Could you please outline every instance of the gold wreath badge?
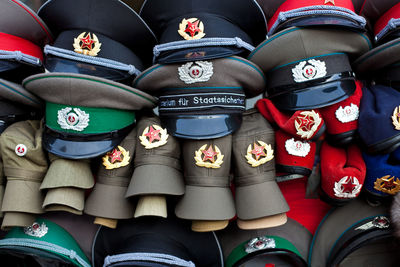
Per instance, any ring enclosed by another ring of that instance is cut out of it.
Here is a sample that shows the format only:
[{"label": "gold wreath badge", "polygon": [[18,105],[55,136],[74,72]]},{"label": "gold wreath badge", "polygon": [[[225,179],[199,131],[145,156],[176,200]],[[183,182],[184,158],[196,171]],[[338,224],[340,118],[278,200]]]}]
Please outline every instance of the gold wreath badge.
[{"label": "gold wreath badge", "polygon": [[96,35],[93,32],[93,40],[90,36],[90,35],[89,31],[85,37],[86,32],[82,32],[77,38],[74,38],[74,44],[73,42],[74,52],[82,54],[92,56],[97,56],[101,49],[100,48],[102,44],[99,41]]},{"label": "gold wreath badge", "polygon": [[181,23],[179,24],[179,28],[178,33],[186,40],[192,40],[199,39],[203,38],[206,34],[204,32],[204,25],[199,19],[195,18],[190,18],[188,19],[183,19]]},{"label": "gold wreath badge", "polygon": [[[196,151],[195,152],[195,157],[194,157],[197,166],[209,168],[220,168],[223,161],[224,155],[222,155],[220,150],[216,145],[215,147],[215,151],[212,147],[212,145],[211,144],[207,150],[206,151],[207,144],[206,144],[202,146]],[[203,159],[202,155],[204,155]]]},{"label": "gold wreath badge", "polygon": [[169,135],[167,134],[167,130],[157,125],[152,125],[145,128],[141,136],[139,136],[141,143],[145,148],[146,149],[150,149],[154,148],[159,147],[167,143],[167,140]]},{"label": "gold wreath badge", "polygon": [[245,157],[246,158],[248,163],[253,167],[257,167],[273,159],[274,157],[273,152],[274,154],[274,152],[270,144],[265,144],[267,143],[257,140],[259,141],[257,141],[260,146],[259,146],[255,143],[253,144],[253,148],[251,144],[250,144],[247,149],[247,153]]},{"label": "gold wreath badge", "polygon": [[393,114],[391,118],[392,118],[392,122],[395,127],[396,130],[400,130],[400,113],[399,115],[400,110],[400,106],[394,109]]},{"label": "gold wreath badge", "polygon": [[126,151],[122,146],[118,146],[117,149],[115,149],[110,152],[109,152],[102,158],[104,167],[109,170],[127,166],[129,163],[130,158],[129,151]]},{"label": "gold wreath badge", "polygon": [[399,178],[396,178],[396,181],[394,176],[390,177],[390,175],[387,175],[377,179],[374,183],[374,189],[375,189],[384,193],[394,195],[400,191],[400,182]]},{"label": "gold wreath badge", "polygon": [[[299,114],[303,116],[303,117],[298,116],[297,120],[295,122],[295,127],[297,131],[296,134],[300,136],[302,138],[310,139],[317,129],[320,124],[321,124],[322,120],[318,113],[317,113],[313,110],[309,111],[304,111]],[[305,132],[303,129],[304,127],[306,130]]]}]

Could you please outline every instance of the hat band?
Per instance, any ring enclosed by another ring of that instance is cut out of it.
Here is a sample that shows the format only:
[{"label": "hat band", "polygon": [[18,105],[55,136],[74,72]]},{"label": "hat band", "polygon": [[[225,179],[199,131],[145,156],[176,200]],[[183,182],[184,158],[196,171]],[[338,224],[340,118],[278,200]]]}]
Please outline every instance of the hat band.
[{"label": "hat band", "polygon": [[[225,109],[232,110],[232,112],[239,110],[245,110],[245,94],[239,92],[243,89],[240,87],[209,87],[205,88],[177,88],[177,90],[181,91],[185,89],[194,89],[189,93],[179,93],[159,96],[159,111],[165,114],[169,113],[173,113],[192,112],[206,111],[212,108],[216,108],[217,107]],[[222,88],[226,92],[220,92]]]},{"label": "hat band", "polygon": [[18,51],[22,54],[33,59],[38,60],[41,62],[43,60],[43,56],[42,49],[37,45],[25,39],[12,35],[1,32],[0,33],[0,51],[6,51],[10,52],[14,51]]},{"label": "hat band", "polygon": [[396,29],[400,26],[400,19],[398,18],[391,18],[388,22],[386,26],[380,31],[375,35],[375,42],[378,42],[379,40],[390,32]]},{"label": "hat band", "polygon": [[269,250],[281,252],[285,250],[290,253],[293,253],[302,258],[299,252],[295,246],[291,242],[284,238],[277,236],[259,236],[261,237],[256,237],[242,243],[233,249],[227,258],[225,264],[226,267],[231,267],[235,265],[238,261],[244,258],[249,255],[250,259],[253,255],[255,256],[260,254],[264,251],[269,251]]},{"label": "hat band", "polygon": [[156,253],[122,253],[124,254],[119,254],[105,257],[103,267],[111,266],[112,264],[121,262],[138,261],[153,262],[163,264],[170,266],[194,267],[196,265],[191,261],[187,261],[177,257],[168,254]]},{"label": "hat band", "polygon": [[234,46],[240,48],[245,48],[251,52],[256,48],[238,37],[230,38],[214,37],[212,38],[206,38],[191,40],[183,40],[165,43],[164,44],[156,45],[153,49],[153,55],[154,53],[153,62],[159,56],[161,52],[183,49],[188,48],[200,47],[219,46]]},{"label": "hat band", "polygon": [[364,17],[358,15],[352,11],[348,9],[343,7],[322,5],[317,5],[311,6],[304,7],[282,12],[280,12],[277,19],[273,24],[269,30],[268,33],[269,36],[275,33],[275,30],[283,23],[290,19],[295,18],[307,16],[321,16],[331,15],[336,16],[343,17],[356,22],[363,28],[366,26],[366,21]]},{"label": "hat band", "polygon": [[23,53],[20,51],[12,51],[0,50],[0,60],[14,60],[19,62],[36,66],[38,66],[38,67],[42,65],[42,63],[40,59],[33,56],[28,55]]},{"label": "hat band", "polygon": [[75,61],[101,66],[108,68],[124,71],[128,72],[131,75],[139,75],[141,72],[132,65],[130,64],[126,64],[106,58],[96,57],[86,55],[77,53],[73,51],[69,50],[48,45],[44,46],[44,53],[63,58]]},{"label": "hat band", "polygon": [[58,131],[69,133],[94,134],[105,133],[110,132],[124,128],[134,123],[135,123],[135,112],[131,111],[108,108],[103,108],[76,106],[59,104],[50,102],[46,102],[46,124],[48,128]]}]

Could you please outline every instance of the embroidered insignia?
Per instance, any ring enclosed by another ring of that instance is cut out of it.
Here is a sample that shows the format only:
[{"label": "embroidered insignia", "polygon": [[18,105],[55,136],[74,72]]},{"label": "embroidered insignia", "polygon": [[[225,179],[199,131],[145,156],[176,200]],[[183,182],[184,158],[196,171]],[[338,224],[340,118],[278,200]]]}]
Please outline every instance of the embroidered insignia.
[{"label": "embroidered insignia", "polygon": [[249,254],[250,253],[260,250],[270,248],[275,248],[276,246],[275,240],[273,238],[261,237],[257,237],[252,239],[245,245],[245,252]]},{"label": "embroidered insignia", "polygon": [[400,182],[399,178],[395,178],[394,176],[390,177],[390,175],[387,175],[377,179],[374,183],[374,189],[375,189],[384,193],[388,193],[389,194],[394,195],[400,191]]},{"label": "embroidered insignia", "polygon": [[292,70],[293,77],[295,82],[300,83],[298,82],[303,82],[323,77],[327,74],[325,61],[320,61],[320,60],[311,59],[307,61],[303,61],[296,65]]},{"label": "embroidered insignia", "polygon": [[324,3],[325,4],[331,3],[331,4],[335,5],[335,4],[334,0],[325,0]]},{"label": "embroidered insignia", "polygon": [[205,35],[204,30],[204,25],[199,19],[195,18],[191,18],[187,19],[183,19],[179,25],[179,28],[178,33],[186,40],[202,39]]},{"label": "embroidered insignia", "polygon": [[97,37],[94,33],[92,33],[93,37],[93,40],[91,37],[89,31],[86,35],[86,32],[82,32],[77,38],[74,38],[74,44],[73,42],[74,52],[82,54],[92,56],[97,56],[101,49],[100,48],[102,44],[99,41]]},{"label": "embroidered insignia", "polygon": [[141,136],[139,136],[141,143],[145,148],[146,149],[150,149],[154,148],[159,147],[167,143],[167,140],[169,136],[167,133],[167,130],[157,125],[152,125],[145,128]]},{"label": "embroidered insignia", "polygon": [[319,126],[322,122],[322,120],[318,113],[317,113],[313,110],[309,111],[305,111],[301,112],[299,116],[295,119],[295,127],[297,131],[296,134],[300,136],[302,138],[310,139],[314,134],[317,130]]},{"label": "embroidered insignia", "polygon": [[130,155],[129,156],[129,151],[127,151],[121,146],[117,146],[117,148],[115,148],[110,152],[109,152],[102,158],[104,167],[109,170],[118,168],[123,167],[129,165]]},{"label": "embroidered insignia", "polygon": [[24,233],[30,236],[36,237],[40,238],[46,235],[48,231],[48,228],[44,222],[41,223],[43,224],[40,224],[36,222],[34,222],[31,226],[25,227],[23,229]]},{"label": "embroidered insignia", "polygon": [[73,112],[71,107],[67,107],[62,109],[58,111],[58,123],[61,127],[63,129],[69,129],[77,131],[83,131],[89,124],[89,114],[83,111],[78,108],[73,108]]},{"label": "embroidered insignia", "polygon": [[393,112],[392,117],[392,122],[395,127],[396,130],[400,130],[400,106],[398,107],[396,107]]},{"label": "embroidered insignia", "polygon": [[15,147],[15,151],[16,155],[21,157],[26,155],[27,151],[27,147],[23,144],[19,144]]},{"label": "embroidered insignia", "polygon": [[389,228],[390,224],[390,220],[385,216],[378,216],[373,219],[373,220],[362,225],[354,229],[357,230],[368,230],[372,228],[386,229]]},{"label": "embroidered insignia", "polygon": [[350,176],[345,176],[338,181],[340,182],[335,182],[334,188],[335,196],[342,198],[354,198],[358,195],[361,190],[362,185],[361,185],[356,177]]},{"label": "embroidered insignia", "polygon": [[295,141],[294,138],[292,138],[285,141],[285,147],[287,152],[291,155],[303,157],[306,157],[310,151],[311,147],[309,143],[300,141],[299,140]]},{"label": "embroidered insignia", "polygon": [[197,61],[195,62],[189,62],[179,67],[178,70],[180,80],[181,80],[187,84],[190,84],[200,82],[205,82],[209,80],[213,74],[213,67],[212,62],[202,61]]},{"label": "embroidered insignia", "polygon": [[274,157],[274,152],[270,144],[267,144],[261,141],[256,141],[259,143],[254,142],[253,146],[250,144],[247,149],[247,153],[245,157],[247,159],[247,163],[249,163],[252,167],[256,167],[265,163],[273,159]]},{"label": "embroidered insignia", "polygon": [[196,151],[195,152],[195,157],[194,157],[197,166],[209,168],[220,168],[223,161],[224,155],[222,155],[220,150],[216,145],[214,150],[211,144],[207,150],[206,151],[207,144],[205,144]]},{"label": "embroidered insignia", "polygon": [[343,123],[345,123],[357,120],[359,116],[359,110],[358,106],[352,103],[350,104],[352,105],[343,107],[341,106],[335,111],[335,115],[338,120]]}]

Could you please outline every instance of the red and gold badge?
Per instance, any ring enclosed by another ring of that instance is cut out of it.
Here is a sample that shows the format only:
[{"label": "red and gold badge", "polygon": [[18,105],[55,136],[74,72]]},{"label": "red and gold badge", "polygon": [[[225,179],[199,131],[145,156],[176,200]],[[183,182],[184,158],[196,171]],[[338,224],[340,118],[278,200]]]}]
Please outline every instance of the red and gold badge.
[{"label": "red and gold badge", "polygon": [[195,18],[190,18],[188,19],[183,19],[181,23],[179,24],[179,28],[178,33],[186,40],[191,40],[200,39],[204,37],[205,36],[204,29],[204,25],[199,19]]},{"label": "red and gold badge", "polygon": [[100,48],[102,44],[99,41],[97,37],[94,33],[92,33],[93,39],[88,31],[87,35],[86,32],[82,32],[77,38],[74,38],[74,44],[73,42],[74,52],[82,54],[92,56],[97,56],[101,49]]},{"label": "red and gold badge", "polygon": [[295,127],[297,131],[296,134],[298,135],[302,138],[310,139],[314,134],[317,130],[322,121],[322,120],[318,113],[317,113],[313,110],[309,111],[304,111],[299,114],[294,123],[295,123]]},{"label": "red and gold badge", "polygon": [[384,193],[394,195],[400,191],[400,182],[399,178],[395,178],[394,176],[387,175],[377,179],[374,183],[374,189],[375,189]]},{"label": "red and gold badge", "polygon": [[214,150],[211,144],[208,149],[206,149],[207,145],[208,144],[206,144],[202,146],[196,151],[195,152],[195,157],[194,157],[197,166],[209,168],[220,168],[223,161],[224,155],[222,155],[220,150],[217,146],[213,146],[216,148]]},{"label": "red and gold badge", "polygon": [[167,130],[157,125],[152,125],[145,128],[141,136],[139,136],[141,143],[146,149],[150,149],[154,148],[159,147],[167,143],[167,140],[169,135],[167,134]]},{"label": "red and gold badge", "polygon": [[129,151],[126,151],[122,146],[118,146],[118,147],[113,149],[112,151],[107,153],[102,159],[103,159],[103,164],[105,168],[109,170],[127,166],[129,163],[130,158]]},{"label": "red and gold badge", "polygon": [[273,159],[274,157],[273,152],[274,152],[271,146],[272,145],[267,144],[264,142],[258,140],[256,144],[256,142],[254,142],[253,146],[250,144],[247,149],[247,153],[245,157],[246,158],[248,163],[253,167],[257,167]]}]

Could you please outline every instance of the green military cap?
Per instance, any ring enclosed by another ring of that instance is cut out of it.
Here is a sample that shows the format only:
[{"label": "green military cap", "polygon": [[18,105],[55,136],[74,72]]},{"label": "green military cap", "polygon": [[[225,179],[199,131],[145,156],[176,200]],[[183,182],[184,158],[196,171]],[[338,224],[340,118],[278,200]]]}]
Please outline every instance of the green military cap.
[{"label": "green military cap", "polygon": [[233,197],[230,188],[230,175],[232,147],[232,135],[227,135],[222,138],[202,140],[182,140],[183,162],[185,185],[185,193],[181,200],[177,203],[175,210],[176,216],[183,219],[194,220],[228,220],[234,217],[236,213]]},{"label": "green military cap", "polygon": [[135,122],[135,110],[146,108],[152,108],[156,105],[157,99],[143,92],[120,83],[97,77],[71,73],[47,73],[28,77],[23,82],[23,86],[29,91],[44,99],[46,103],[45,129],[43,139],[45,149],[50,152],[61,157],[73,159],[91,158],[102,155],[118,145],[130,131]]},{"label": "green military cap", "polygon": [[84,206],[84,194],[86,189],[91,189],[94,185],[94,179],[90,165],[90,160],[74,160],[61,158],[53,154],[49,153],[50,165],[45,177],[41,184],[40,189],[46,193],[43,204],[43,208],[47,211],[62,210],[80,214],[82,213]]},{"label": "green military cap", "polygon": [[173,136],[169,135],[167,129],[161,127],[159,118],[155,116],[144,116],[139,120],[137,125],[136,150],[134,162],[135,168],[125,197],[153,194],[170,195],[184,195],[184,184],[181,163],[181,149],[178,140]]},{"label": "green military cap", "polygon": [[126,191],[133,172],[133,160],[135,152],[136,140],[136,128],[134,128],[116,148],[104,155],[98,170],[96,183],[94,189],[86,200],[84,212],[89,215],[111,219],[128,219],[133,217],[134,213],[134,203],[129,199],[125,198]]},{"label": "green military cap", "polygon": [[362,199],[357,199],[342,207],[337,208],[327,214],[320,224],[314,236],[309,255],[309,264],[314,267],[331,266],[397,266],[398,262],[400,258],[398,253],[400,246],[394,239],[393,232],[389,215],[389,208],[387,205],[371,206]]},{"label": "green military cap", "polygon": [[5,213],[2,228],[6,228],[12,226],[24,226],[31,224],[35,214],[39,214],[45,212],[42,208],[43,196],[40,191],[40,184],[44,177],[48,167],[46,155],[42,147],[42,138],[43,128],[40,121],[23,121],[12,124],[0,135],[1,150],[4,172],[7,178],[7,182],[1,210]]},{"label": "green military cap", "polygon": [[274,131],[265,118],[256,109],[250,109],[243,114],[243,122],[240,129],[234,133],[232,142],[233,154],[235,185],[235,199],[237,215],[239,219],[246,220],[251,220],[287,212],[289,208],[275,180],[276,176],[275,170],[274,149],[275,144]]},{"label": "green military cap", "polygon": [[50,266],[68,266],[91,267],[90,262],[76,241],[67,231],[57,224],[47,219],[37,218],[30,226],[24,227],[13,227],[4,239],[0,240],[0,258],[2,263],[7,265],[17,263],[23,265],[35,263],[39,265],[43,264]]}]

